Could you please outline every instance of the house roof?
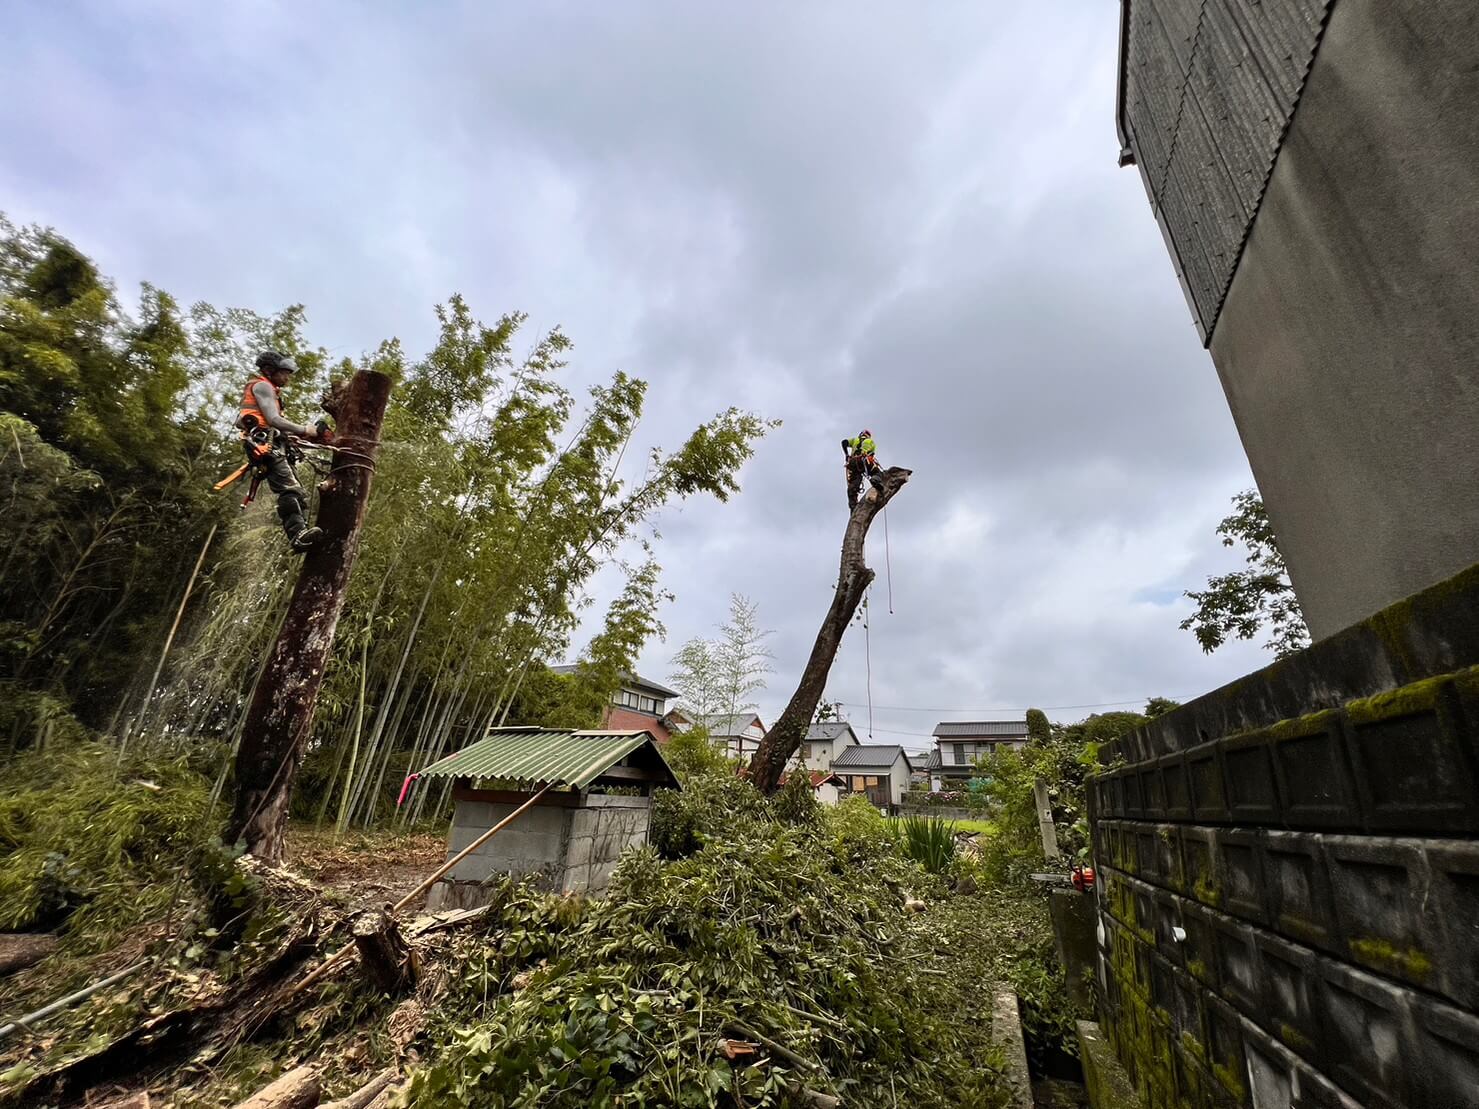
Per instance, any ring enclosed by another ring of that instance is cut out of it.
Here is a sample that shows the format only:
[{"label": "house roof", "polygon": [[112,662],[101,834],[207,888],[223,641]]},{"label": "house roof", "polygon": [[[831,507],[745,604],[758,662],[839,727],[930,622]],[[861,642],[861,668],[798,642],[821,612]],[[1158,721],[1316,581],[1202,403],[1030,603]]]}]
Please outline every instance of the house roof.
[{"label": "house roof", "polygon": [[936,770],[941,768],[943,764],[939,750],[935,748],[928,751],[926,754],[924,766],[926,770]]},{"label": "house roof", "polygon": [[1024,738],[1029,734],[1025,719],[1006,721],[942,722],[937,725],[933,733],[934,737],[999,739],[1006,738]]},{"label": "house roof", "polygon": [[[829,771],[813,770],[808,772],[811,786],[814,790],[823,784],[834,781],[841,782],[840,776]],[[785,784],[789,777],[789,773],[781,775],[780,783]]]},{"label": "house roof", "polygon": [[[632,672],[627,672],[622,675],[622,684],[652,693],[664,699],[676,698],[681,696],[680,692],[643,677]],[[548,666],[549,670],[557,674],[566,675],[574,674],[578,668],[578,664],[561,664]]]},{"label": "house roof", "polygon": [[737,713],[735,714],[717,714],[695,715],[693,719],[694,725],[706,728],[712,738],[739,736],[752,726],[758,726],[763,732],[765,727],[756,713]]},{"label": "house roof", "polygon": [[850,736],[852,745],[860,742],[850,724],[844,721],[813,723],[807,726],[805,741],[834,740],[845,735]]},{"label": "house roof", "polygon": [[907,753],[900,745],[849,745],[832,760],[832,768],[837,769],[890,769],[901,755],[905,759],[906,767],[909,766]]},{"label": "house roof", "polygon": [[646,731],[580,731],[522,728],[494,729],[483,739],[420,770],[419,777],[502,779],[524,786],[561,785],[583,790],[618,764],[654,771],[662,785],[678,786],[678,780],[666,762],[652,734]]}]

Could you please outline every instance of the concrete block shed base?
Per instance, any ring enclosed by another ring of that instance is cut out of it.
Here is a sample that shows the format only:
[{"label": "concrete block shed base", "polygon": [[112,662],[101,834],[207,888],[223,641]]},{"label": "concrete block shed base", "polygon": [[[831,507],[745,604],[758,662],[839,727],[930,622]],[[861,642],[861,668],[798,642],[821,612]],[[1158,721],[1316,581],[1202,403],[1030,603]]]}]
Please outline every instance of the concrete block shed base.
[{"label": "concrete block shed base", "polygon": [[[651,807],[650,797],[585,793],[571,804],[566,794],[555,804],[533,806],[453,868],[428,895],[428,910],[477,907],[487,901],[487,881],[508,874],[536,876],[540,885],[557,892],[603,893],[624,849],[647,842]],[[459,791],[448,839],[447,858],[455,856],[519,807],[519,800],[494,799],[491,791]]]}]

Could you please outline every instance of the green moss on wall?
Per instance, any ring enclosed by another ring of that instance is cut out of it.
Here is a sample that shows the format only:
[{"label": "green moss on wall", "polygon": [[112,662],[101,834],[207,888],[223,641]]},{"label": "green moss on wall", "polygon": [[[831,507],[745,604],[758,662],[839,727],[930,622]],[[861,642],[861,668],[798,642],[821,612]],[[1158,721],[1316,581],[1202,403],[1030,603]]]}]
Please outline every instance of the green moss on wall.
[{"label": "green moss on wall", "polygon": [[1313,1050],[1314,1044],[1296,1028],[1286,1022],[1281,1022],[1279,1029],[1279,1036],[1286,1046],[1303,1053],[1307,1053]]},{"label": "green moss on wall", "polygon": [[1377,938],[1359,938],[1349,941],[1348,946],[1354,957],[1370,965],[1376,966],[1398,976],[1423,981],[1431,975],[1433,968],[1432,960],[1423,952],[1415,947],[1399,948],[1388,941]]},{"label": "green moss on wall", "polygon": [[1214,1063],[1212,1070],[1215,1077],[1231,1095],[1240,1102],[1245,1098],[1246,1088],[1242,1080],[1242,1075],[1221,1063]]},{"label": "green moss on wall", "polygon": [[1326,709],[1277,722],[1264,730],[1272,739],[1277,741],[1313,735],[1330,730],[1338,714],[1334,709]]},{"label": "green moss on wall", "polygon": [[1345,711],[1353,724],[1364,724],[1434,711],[1443,687],[1451,680],[1451,676],[1446,675],[1412,683],[1391,691],[1346,703]]},{"label": "green moss on wall", "polygon": [[1221,895],[1216,886],[1205,874],[1198,877],[1193,886],[1193,894],[1198,901],[1211,907],[1217,907],[1221,900]]}]

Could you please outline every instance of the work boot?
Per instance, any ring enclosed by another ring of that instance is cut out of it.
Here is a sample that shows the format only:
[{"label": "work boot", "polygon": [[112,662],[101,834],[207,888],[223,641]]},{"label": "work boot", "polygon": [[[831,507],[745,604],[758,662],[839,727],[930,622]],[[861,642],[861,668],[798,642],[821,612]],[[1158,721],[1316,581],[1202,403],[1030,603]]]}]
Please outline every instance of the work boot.
[{"label": "work boot", "polygon": [[307,527],[292,538],[290,544],[293,551],[299,553],[305,553],[324,537],[324,533],[320,527]]}]

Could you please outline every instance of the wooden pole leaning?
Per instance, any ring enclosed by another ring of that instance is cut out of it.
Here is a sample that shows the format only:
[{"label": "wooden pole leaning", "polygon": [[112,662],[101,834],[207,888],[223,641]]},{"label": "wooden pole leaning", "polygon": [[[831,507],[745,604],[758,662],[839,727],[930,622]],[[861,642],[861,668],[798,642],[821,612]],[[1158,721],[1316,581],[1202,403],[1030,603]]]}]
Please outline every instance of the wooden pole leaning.
[{"label": "wooden pole leaning", "polygon": [[[510,814],[476,839],[459,853],[447,861],[414,889],[401,898],[391,909],[392,913],[398,912],[428,890],[449,871],[535,804],[553,787],[555,783],[548,783]],[[288,996],[292,996],[316,982],[344,961],[356,948],[352,941],[338,950],[292,988]]]}]

